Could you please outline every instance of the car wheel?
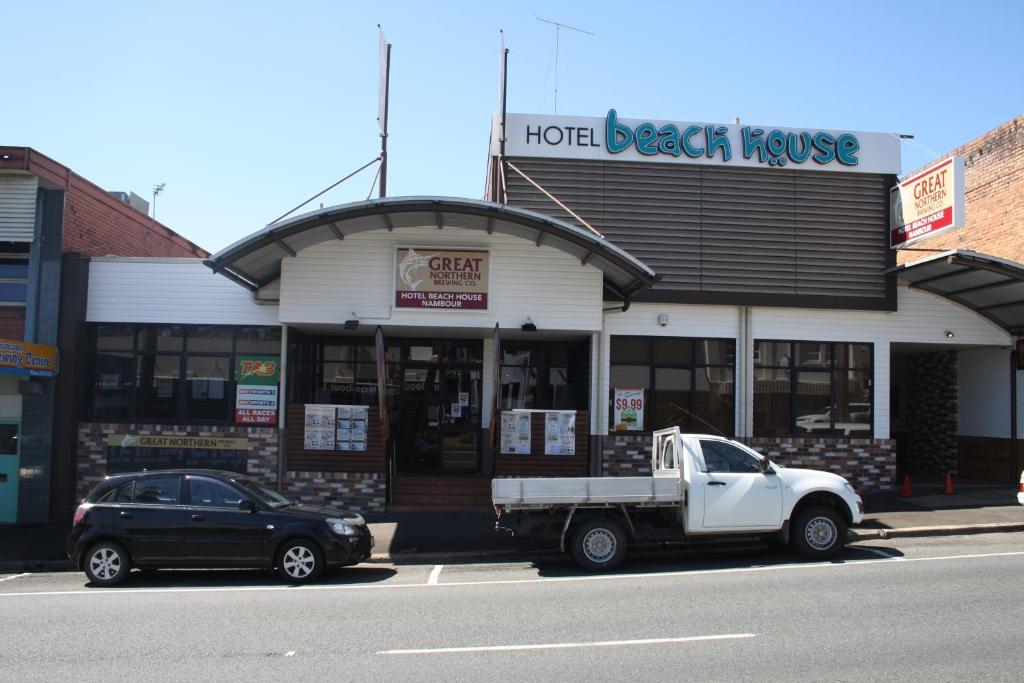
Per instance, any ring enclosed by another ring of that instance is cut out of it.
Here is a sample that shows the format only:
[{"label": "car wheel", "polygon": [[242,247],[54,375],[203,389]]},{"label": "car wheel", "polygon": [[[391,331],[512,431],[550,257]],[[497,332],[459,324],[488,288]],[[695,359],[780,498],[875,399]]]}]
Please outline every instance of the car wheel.
[{"label": "car wheel", "polygon": [[596,571],[604,571],[612,569],[621,564],[626,557],[627,540],[621,526],[613,521],[605,519],[596,519],[582,524],[573,536],[572,551],[576,562],[585,569]]},{"label": "car wheel", "polygon": [[84,564],[84,572],[92,584],[103,586],[112,586],[123,582],[128,576],[130,569],[128,553],[121,544],[111,541],[102,541],[92,546],[87,552]]},{"label": "car wheel", "polygon": [[324,567],[323,553],[315,542],[305,539],[296,539],[285,543],[279,550],[276,561],[277,572],[282,579],[288,582],[297,584],[311,582],[320,576]]},{"label": "car wheel", "polygon": [[835,558],[844,548],[847,532],[847,526],[840,514],[831,507],[816,506],[806,508],[798,514],[792,536],[792,543],[799,554],[807,559],[818,560]]}]

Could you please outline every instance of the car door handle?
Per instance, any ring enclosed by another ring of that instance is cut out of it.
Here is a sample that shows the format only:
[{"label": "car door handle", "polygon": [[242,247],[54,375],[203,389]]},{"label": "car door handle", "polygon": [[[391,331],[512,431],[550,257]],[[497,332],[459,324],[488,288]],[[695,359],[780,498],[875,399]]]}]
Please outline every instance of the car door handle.
[{"label": "car door handle", "polygon": [[727,482],[721,481],[708,481],[707,484],[709,486],[725,486]]},{"label": "car door handle", "polygon": [[119,515],[123,518],[130,518],[134,515],[131,512],[127,511],[120,511]]},{"label": "car door handle", "polygon": [[197,521],[205,521],[205,515],[199,514],[192,514],[191,516],[192,520]]}]

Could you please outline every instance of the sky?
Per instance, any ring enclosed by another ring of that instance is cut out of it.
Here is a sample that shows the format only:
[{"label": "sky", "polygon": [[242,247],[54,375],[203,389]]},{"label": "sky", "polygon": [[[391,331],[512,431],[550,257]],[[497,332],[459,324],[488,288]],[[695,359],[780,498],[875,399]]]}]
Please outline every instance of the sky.
[{"label": "sky", "polygon": [[[749,124],[914,134],[914,142],[902,144],[905,173],[1024,112],[1023,3],[976,0],[972,2],[695,2],[596,1],[494,2],[261,2],[12,2],[0,2],[4,41],[3,104],[0,108],[0,145],[31,146],[108,190],[134,191],[150,201],[154,184],[167,184],[155,207],[158,220],[213,252],[253,232],[377,156],[378,23],[392,46],[388,194],[483,197],[491,114],[497,109],[499,30],[503,30],[509,52],[508,111],[545,114],[554,113],[555,29],[538,16],[592,32],[560,31],[557,75],[559,115],[604,116],[610,107],[626,118],[729,123],[736,117]],[[367,199],[373,179],[373,166],[302,210]]]}]

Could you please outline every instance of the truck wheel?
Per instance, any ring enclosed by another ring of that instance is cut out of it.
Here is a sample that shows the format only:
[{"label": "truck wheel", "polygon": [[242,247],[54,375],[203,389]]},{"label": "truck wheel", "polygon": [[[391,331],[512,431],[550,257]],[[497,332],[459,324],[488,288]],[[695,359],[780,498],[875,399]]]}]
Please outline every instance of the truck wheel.
[{"label": "truck wheel", "polygon": [[835,558],[844,548],[847,532],[847,526],[840,514],[831,507],[816,506],[803,509],[797,516],[792,535],[792,543],[799,554],[807,559],[818,560]]},{"label": "truck wheel", "polygon": [[597,519],[584,523],[573,536],[572,551],[576,562],[585,569],[596,571],[610,570],[621,564],[626,554],[627,538],[621,527],[613,521],[605,519]]}]

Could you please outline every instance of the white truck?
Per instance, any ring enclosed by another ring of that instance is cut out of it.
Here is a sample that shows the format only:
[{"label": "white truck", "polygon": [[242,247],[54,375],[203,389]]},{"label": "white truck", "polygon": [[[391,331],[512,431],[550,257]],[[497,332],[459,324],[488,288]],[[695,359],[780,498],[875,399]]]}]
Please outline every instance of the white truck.
[{"label": "white truck", "polygon": [[492,498],[498,516],[497,529],[558,544],[563,552],[570,549],[578,564],[589,570],[608,570],[623,562],[628,546],[678,544],[747,536],[793,545],[800,554],[813,560],[835,557],[845,545],[848,527],[863,520],[863,501],[845,478],[829,472],[783,467],[742,444],[717,436],[681,433],[677,427],[654,432],[651,477],[538,478],[493,479]]}]

